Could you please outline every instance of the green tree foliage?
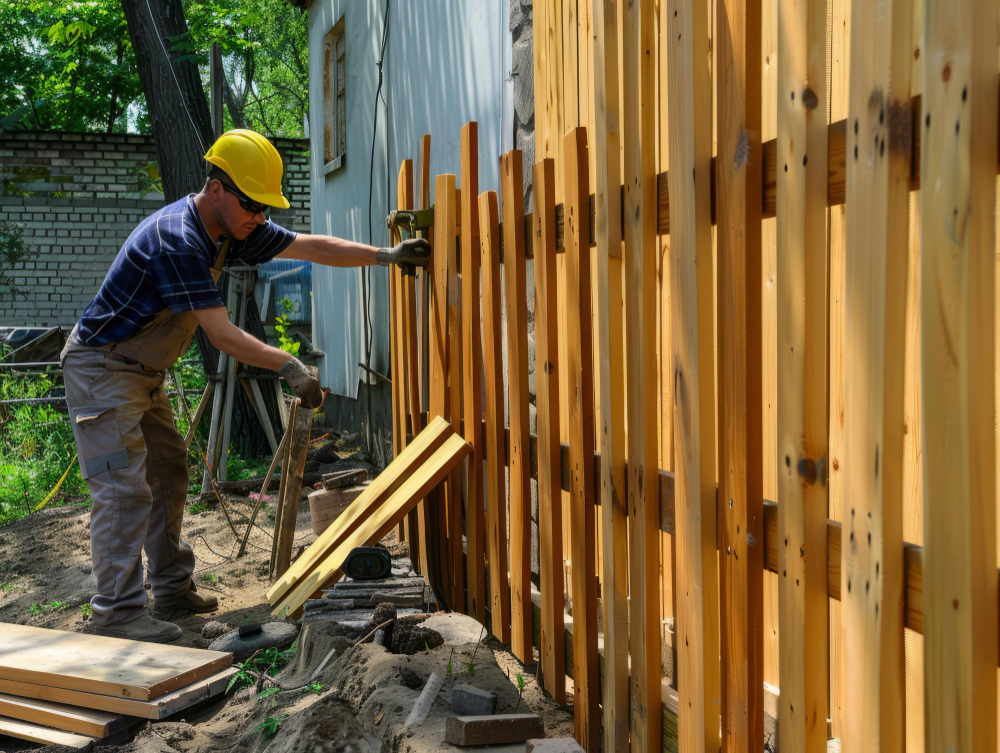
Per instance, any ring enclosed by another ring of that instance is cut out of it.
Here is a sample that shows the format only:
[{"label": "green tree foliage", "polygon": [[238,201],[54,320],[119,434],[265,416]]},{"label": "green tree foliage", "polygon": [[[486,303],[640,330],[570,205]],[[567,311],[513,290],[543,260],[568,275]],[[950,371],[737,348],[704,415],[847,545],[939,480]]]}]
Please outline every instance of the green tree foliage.
[{"label": "green tree foliage", "polygon": [[[149,124],[125,17],[119,0],[0,0],[0,118],[8,128],[7,118],[14,114],[22,127],[53,130],[149,133]],[[208,81],[208,49],[214,41],[222,47],[227,82],[225,95],[227,126],[248,127],[272,136],[301,136],[308,105],[308,47],[305,15],[286,0],[183,0],[189,30],[183,37],[163,40],[168,48],[198,62],[204,81]]]}]

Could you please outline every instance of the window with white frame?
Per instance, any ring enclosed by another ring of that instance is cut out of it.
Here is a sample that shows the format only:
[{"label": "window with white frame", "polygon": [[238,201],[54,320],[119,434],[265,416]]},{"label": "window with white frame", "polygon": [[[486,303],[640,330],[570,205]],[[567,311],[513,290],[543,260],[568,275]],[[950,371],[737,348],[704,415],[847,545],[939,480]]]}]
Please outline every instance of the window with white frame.
[{"label": "window with white frame", "polygon": [[324,42],[323,88],[324,104],[323,118],[325,171],[328,173],[340,167],[344,162],[346,147],[346,80],[344,19],[342,17],[326,36]]}]

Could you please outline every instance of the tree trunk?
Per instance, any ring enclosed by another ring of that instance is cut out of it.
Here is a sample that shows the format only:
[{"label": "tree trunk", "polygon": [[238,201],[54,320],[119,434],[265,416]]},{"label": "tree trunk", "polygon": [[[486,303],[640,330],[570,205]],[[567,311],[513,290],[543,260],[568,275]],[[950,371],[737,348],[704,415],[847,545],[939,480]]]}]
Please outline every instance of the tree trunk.
[{"label": "tree trunk", "polygon": [[165,199],[169,203],[201,188],[206,174],[203,156],[213,141],[210,113],[197,64],[189,60],[174,63],[168,40],[186,33],[188,29],[180,0],[121,0],[136,58],[140,81],[145,96],[157,153],[157,161],[162,179]]}]

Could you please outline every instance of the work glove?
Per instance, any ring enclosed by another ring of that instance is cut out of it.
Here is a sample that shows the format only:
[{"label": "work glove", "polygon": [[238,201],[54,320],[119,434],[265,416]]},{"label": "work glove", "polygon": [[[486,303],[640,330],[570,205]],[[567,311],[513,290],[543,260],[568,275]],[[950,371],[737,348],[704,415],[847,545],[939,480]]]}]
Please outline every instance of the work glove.
[{"label": "work glove", "polygon": [[391,264],[400,265],[404,273],[412,273],[416,266],[425,267],[430,260],[431,248],[427,240],[422,238],[410,238],[402,241],[393,248],[381,248],[377,250],[376,257],[378,265],[387,266]]},{"label": "work glove", "polygon": [[303,406],[311,409],[320,407],[324,398],[319,381],[312,373],[308,367],[296,358],[291,357],[280,368],[279,373],[283,376],[295,395],[301,399]]}]

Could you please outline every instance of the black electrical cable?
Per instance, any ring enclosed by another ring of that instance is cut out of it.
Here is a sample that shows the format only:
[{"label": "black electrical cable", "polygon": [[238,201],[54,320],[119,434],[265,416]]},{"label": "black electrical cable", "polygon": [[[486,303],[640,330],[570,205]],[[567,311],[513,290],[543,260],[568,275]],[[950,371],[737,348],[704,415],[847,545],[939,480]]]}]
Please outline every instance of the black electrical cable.
[{"label": "black electrical cable", "polygon": [[[389,0],[386,0],[383,22],[383,34],[380,49],[380,56],[377,62],[378,74],[378,83],[374,103],[372,143],[370,158],[368,213],[369,234],[369,245],[374,246],[372,216],[375,139],[377,135],[378,106],[383,84],[383,66],[388,37],[389,21]],[[372,325],[370,315],[371,278],[370,266],[362,270],[362,293],[364,301],[364,322],[367,412],[367,421],[368,427],[367,436],[368,450],[371,455],[371,389],[368,381],[371,370]]]}]

